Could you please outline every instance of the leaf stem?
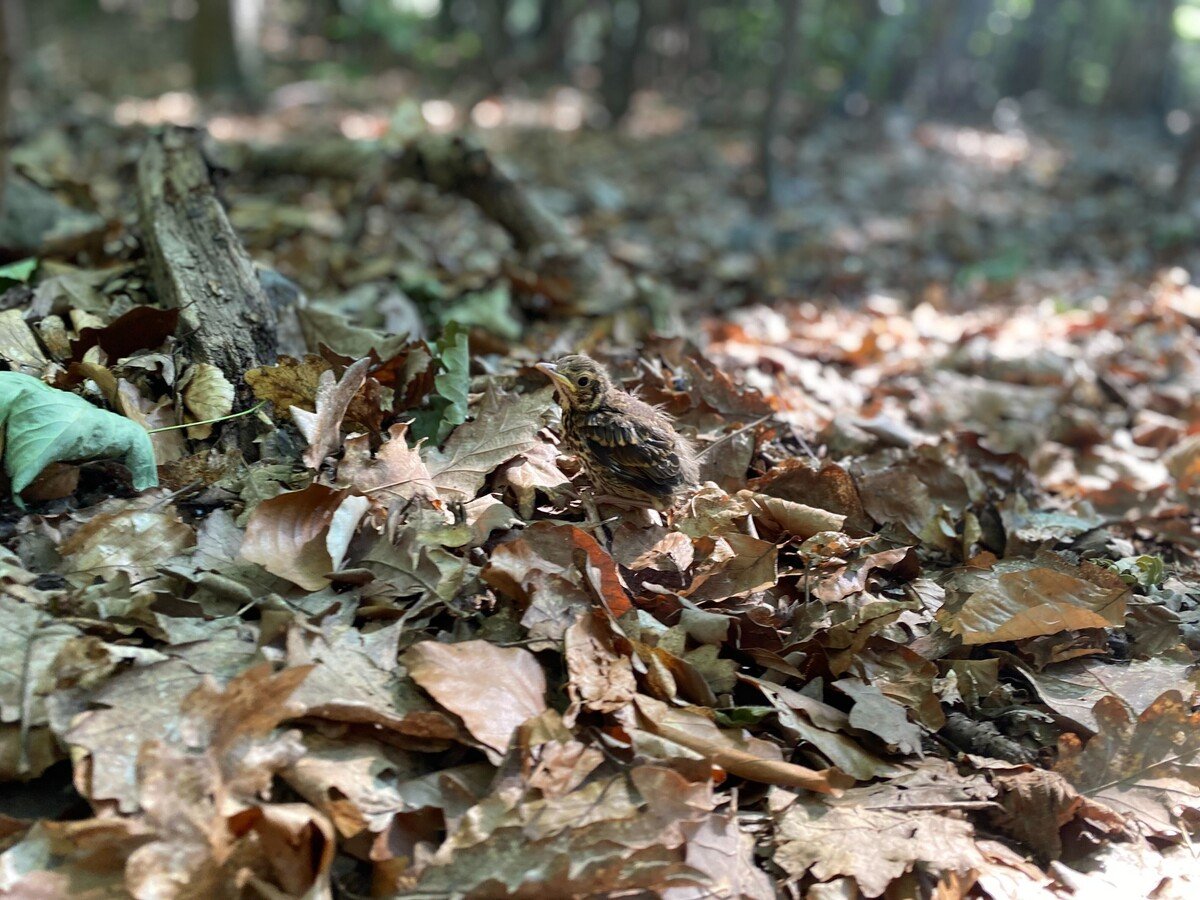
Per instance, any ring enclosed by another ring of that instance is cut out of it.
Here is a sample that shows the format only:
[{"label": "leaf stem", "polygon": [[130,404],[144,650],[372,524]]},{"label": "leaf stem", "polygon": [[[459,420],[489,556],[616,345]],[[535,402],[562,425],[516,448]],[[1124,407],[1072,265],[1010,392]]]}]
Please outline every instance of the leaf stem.
[{"label": "leaf stem", "polygon": [[151,434],[167,431],[219,423],[225,421],[251,414],[262,408],[269,401],[263,400],[251,408],[225,416],[212,419],[195,422],[190,422],[169,426],[146,430]]}]

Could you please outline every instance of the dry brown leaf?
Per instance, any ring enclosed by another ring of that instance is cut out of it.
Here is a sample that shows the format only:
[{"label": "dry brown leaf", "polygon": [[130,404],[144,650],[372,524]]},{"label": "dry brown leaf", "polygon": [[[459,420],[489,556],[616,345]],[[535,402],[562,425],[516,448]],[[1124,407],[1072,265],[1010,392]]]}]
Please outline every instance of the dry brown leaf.
[{"label": "dry brown leaf", "polygon": [[365,831],[380,833],[389,826],[396,814],[408,808],[398,784],[423,774],[425,769],[417,755],[365,738],[340,735],[335,739],[311,732],[304,737],[305,753],[280,775],[296,792],[326,815],[344,838],[351,838]]},{"label": "dry brown leaf", "polygon": [[301,458],[309,468],[318,469],[326,457],[336,452],[341,445],[341,426],[351,402],[365,383],[370,360],[365,358],[359,360],[345,370],[340,379],[336,379],[331,370],[320,374],[315,400],[316,412],[310,412],[299,406],[292,406],[290,410],[295,423],[310,445]]},{"label": "dry brown leaf", "polygon": [[332,364],[319,356],[309,354],[301,361],[285,356],[280,357],[276,364],[249,370],[245,375],[245,380],[258,400],[273,403],[277,414],[281,414],[293,406],[310,411],[314,411],[318,385],[322,374],[332,368]]},{"label": "dry brown leaf", "polygon": [[1124,624],[1126,605],[1131,590],[1116,575],[1091,567],[1091,580],[1082,576],[1085,571],[1047,557],[1038,559],[1046,565],[1023,559],[1003,560],[987,572],[979,571],[973,581],[971,592],[961,607],[952,613],[946,608],[949,628],[969,645],[1009,641],[1072,630],[1118,627]]},{"label": "dry brown leaf", "polygon": [[1185,493],[1194,494],[1200,491],[1200,434],[1194,434],[1181,441],[1163,456],[1163,460],[1180,491]]},{"label": "dry brown leaf", "polygon": [[76,767],[74,779],[77,791],[94,802],[115,801],[122,812],[134,812],[141,803],[137,779],[137,762],[140,750],[146,744],[164,740],[178,730],[184,699],[202,684],[206,673],[223,680],[233,677],[250,662],[256,649],[251,631],[236,626],[193,646],[195,651],[152,664],[123,669],[79,699],[87,703],[84,710],[73,717],[59,736],[83,762]]},{"label": "dry brown leaf", "polygon": [[[169,396],[155,404],[143,397],[136,387],[123,379],[116,383],[116,404],[121,413],[148,431],[178,425],[177,412]],[[187,445],[181,429],[173,429],[149,434],[157,462],[160,466],[168,462],[183,458],[187,453]]]},{"label": "dry brown leaf", "polygon": [[424,698],[399,667],[397,661],[400,625],[393,625],[364,635],[355,628],[331,626],[318,636],[296,627],[288,635],[288,661],[290,666],[312,666],[309,676],[293,695],[292,701],[302,708],[306,717],[334,722],[367,725],[418,742],[424,750],[456,738],[460,731],[449,718]]},{"label": "dry brown leaf", "polygon": [[43,375],[48,362],[30,326],[26,323],[24,310],[18,308],[0,311],[0,357],[10,364],[10,371],[17,371],[39,378]]},{"label": "dry brown leaf", "polygon": [[[615,563],[592,536],[571,525],[559,525],[548,522],[536,522],[513,539],[497,546],[481,575],[484,581],[499,591],[526,604],[536,603],[540,592],[562,592],[555,579],[560,579],[602,602],[615,617],[623,616],[632,606]],[[540,576],[552,576],[549,580]]]},{"label": "dry brown leaf", "polygon": [[708,565],[703,565],[685,594],[695,603],[714,602],[748,594],[773,586],[778,580],[777,565],[778,549],[774,543],[734,532],[723,535],[717,542],[717,549],[710,558]]},{"label": "dry brown leaf", "polygon": [[536,656],[522,648],[502,648],[486,641],[475,640],[454,644],[444,644],[427,640],[416,644],[405,653],[404,662],[412,678],[440,704],[460,717],[472,735],[484,745],[493,761],[498,762],[518,727],[528,719],[545,711],[545,676]]},{"label": "dry brown leaf", "polygon": [[841,532],[847,516],[833,513],[789,500],[742,489],[736,496],[739,500],[746,504],[748,511],[757,518],[763,519],[787,535],[807,539],[823,532]]},{"label": "dry brown leaf", "polygon": [[537,436],[550,412],[553,388],[549,387],[527,395],[505,395],[490,386],[472,420],[456,428],[440,450],[426,446],[424,456],[430,474],[441,496],[446,499],[467,501],[475,498],[491,473],[502,464],[531,450],[537,443]]},{"label": "dry brown leaf", "polygon": [[60,550],[65,562],[65,574],[74,584],[85,585],[97,578],[109,580],[121,572],[127,573],[132,581],[141,581],[155,576],[156,566],[181,553],[194,544],[195,536],[192,528],[181,521],[173,508],[150,495],[143,495],[138,504],[125,504],[115,512],[96,515],[62,543]]},{"label": "dry brown leaf", "polygon": [[[188,420],[198,422],[224,417],[231,413],[235,396],[235,389],[218,367],[208,363],[196,363],[180,379],[183,403],[190,415]],[[187,430],[189,438],[196,440],[206,439],[212,434],[213,424],[194,425]]]},{"label": "dry brown leaf", "polygon": [[522,517],[527,520],[533,518],[536,499],[539,492],[546,496],[551,502],[557,502],[573,493],[569,478],[558,468],[559,451],[555,445],[544,442],[534,444],[515,459],[501,468],[497,474],[496,483],[497,490],[510,489]]},{"label": "dry brown leaf", "polygon": [[388,438],[373,457],[370,452],[370,437],[366,435],[353,435],[347,438],[344,445],[344,455],[337,468],[338,480],[359,493],[371,495],[386,504],[389,499],[411,500],[417,498],[437,499],[437,491],[417,447],[411,449],[406,441],[408,423],[397,423],[389,429]]},{"label": "dry brown leaf", "polygon": [[755,838],[739,828],[737,811],[731,807],[722,813],[713,813],[699,822],[688,822],[681,826],[686,843],[685,863],[708,876],[710,883],[702,886],[672,887],[662,892],[662,900],[705,900],[716,897],[743,898],[771,898],[775,893],[771,878],[755,864]]},{"label": "dry brown leaf", "polygon": [[1054,770],[1067,778],[1080,794],[1137,821],[1148,833],[1171,836],[1179,834],[1180,826],[1175,811],[1180,807],[1195,812],[1200,806],[1200,713],[1192,711],[1177,691],[1167,691],[1136,718],[1117,697],[1105,697],[1096,704],[1093,713],[1101,730],[1085,744],[1074,733],[1060,736],[1060,756]]},{"label": "dry brown leaf", "polygon": [[873,530],[871,520],[867,515],[854,480],[844,468],[832,463],[819,466],[804,459],[795,458],[787,460],[748,484],[750,490],[799,503],[845,516],[845,529],[852,535],[867,534]]},{"label": "dry brown leaf", "polygon": [[630,659],[617,653],[613,647],[613,636],[607,620],[602,620],[593,614],[584,614],[565,631],[563,652],[569,675],[568,690],[573,702],[591,710],[604,713],[620,709],[631,701],[637,690]]},{"label": "dry brown leaf", "polygon": [[831,807],[819,798],[797,798],[783,813],[778,825],[775,861],[797,879],[809,873],[820,882],[844,875],[853,878],[865,897],[881,897],[891,884],[916,867],[933,874],[956,872],[967,874],[984,860],[977,848],[972,824],[952,814],[928,810],[897,811],[870,807],[852,790]]},{"label": "dry brown leaf", "polygon": [[720,728],[703,715],[685,708],[672,708],[663,703],[638,694],[634,701],[639,714],[638,720],[646,730],[699,754],[733,774],[751,781],[804,789],[827,794],[837,794],[854,781],[835,769],[818,771],[784,761],[778,747],[769,742],[744,736],[734,731]]},{"label": "dry brown leaf", "polygon": [[633,571],[648,569],[669,572],[683,572],[691,566],[694,558],[694,547],[692,538],[678,532],[669,532],[630,563],[628,567]]},{"label": "dry brown leaf", "polygon": [[369,499],[313,483],[303,490],[284,493],[259,503],[251,514],[240,550],[240,557],[263,566],[266,570],[307,590],[317,590],[329,584],[326,576],[339,567],[358,524],[369,505]]}]

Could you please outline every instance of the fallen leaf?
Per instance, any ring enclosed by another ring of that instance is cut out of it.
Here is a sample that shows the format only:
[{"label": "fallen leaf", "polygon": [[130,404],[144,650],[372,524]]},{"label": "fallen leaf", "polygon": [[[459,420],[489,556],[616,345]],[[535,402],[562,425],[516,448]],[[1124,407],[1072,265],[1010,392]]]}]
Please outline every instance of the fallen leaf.
[{"label": "fallen leaf", "polygon": [[604,713],[614,711],[627,705],[636,694],[636,684],[630,659],[617,653],[613,646],[613,636],[607,623],[594,615],[582,615],[565,631],[563,653],[568,669],[568,692],[573,702],[593,711]]},{"label": "fallen leaf", "polygon": [[94,458],[122,457],[131,472],[135,489],[144,490],[158,484],[154,452],[145,429],[127,419],[95,407],[76,395],[51,388],[34,378],[14,372],[0,372],[0,424],[4,429],[4,464],[10,479],[13,499],[20,505],[19,495],[49,463],[78,461]]},{"label": "fallen leaf", "polygon": [[526,720],[545,711],[545,675],[535,656],[523,648],[502,648],[486,641],[468,641],[455,644],[445,644],[427,640],[416,644],[405,653],[404,662],[412,678],[441,705],[461,718],[471,734],[487,748],[489,757],[497,763],[506,750],[515,731]]},{"label": "fallen leaf", "polygon": [[1060,736],[1059,759],[1053,770],[1067,778],[1083,797],[1099,802],[1136,821],[1151,834],[1174,836],[1181,830],[1176,811],[1179,807],[1192,811],[1200,808],[1200,713],[1193,712],[1177,691],[1166,691],[1136,718],[1117,697],[1103,697],[1092,710],[1100,731],[1085,744],[1072,732]]},{"label": "fallen leaf", "polygon": [[[183,402],[190,415],[190,421],[205,421],[229,415],[233,408],[235,389],[218,367],[207,363],[197,363],[183,375],[180,381]],[[211,436],[213,424],[191,426],[188,430],[189,439],[202,440]]]},{"label": "fallen leaf", "polygon": [[345,440],[343,459],[338,463],[338,480],[359,493],[373,495],[384,501],[390,498],[409,500],[417,498],[436,498],[437,492],[430,474],[419,452],[419,447],[409,448],[406,437],[408,427],[406,423],[398,423],[389,429],[388,438],[372,458],[370,451],[370,437],[366,435],[352,435]]},{"label": "fallen leaf", "polygon": [[164,309],[140,305],[131,309],[104,327],[80,329],[78,338],[72,342],[72,350],[75,360],[82,360],[86,352],[93,347],[101,347],[110,363],[131,356],[139,350],[155,350],[177,331],[180,309]]},{"label": "fallen leaf", "polygon": [[119,572],[126,572],[132,581],[143,581],[156,575],[156,566],[181,553],[195,543],[195,535],[191,527],[182,522],[174,508],[162,502],[161,498],[144,498],[155,502],[147,508],[127,507],[94,516],[61,545],[60,551],[66,564],[66,574],[73,583],[85,585],[97,578],[110,580]]},{"label": "fallen leaf", "polygon": [[692,751],[733,774],[754,782],[800,788],[826,794],[838,794],[842,788],[853,784],[853,780],[836,770],[816,771],[784,760],[778,747],[766,741],[746,737],[733,731],[720,729],[709,718],[685,708],[670,708],[666,704],[638,694],[634,699],[639,715],[638,720],[645,729]]},{"label": "fallen leaf", "polygon": [[1001,560],[990,570],[973,573],[966,601],[955,611],[945,610],[950,630],[959,635],[967,645],[1003,642],[1079,629],[1119,627],[1124,621],[1129,589],[1115,574],[1109,573],[1109,583],[1097,583],[1104,571],[1092,566],[1096,580],[1084,579],[1080,569],[1045,558],[1046,566],[1025,559]]},{"label": "fallen leaf", "polygon": [[297,426],[309,443],[309,447],[302,457],[308,468],[318,469],[326,457],[332,455],[341,445],[341,427],[348,408],[355,395],[365,385],[367,369],[370,365],[370,359],[360,359],[345,371],[340,379],[336,379],[331,371],[322,372],[318,384],[315,399],[316,412],[310,412],[298,406],[291,407],[290,411]]},{"label": "fallen leaf", "polygon": [[872,898],[882,896],[891,884],[909,871],[917,869],[936,875],[947,872],[968,873],[984,859],[976,846],[974,829],[969,822],[952,814],[928,810],[896,811],[884,808],[870,808],[851,790],[833,807],[816,798],[799,797],[784,811],[778,823],[776,861],[790,875],[798,878],[808,874],[822,882],[840,876],[852,877],[863,895]]},{"label": "fallen leaf", "polygon": [[730,533],[720,537],[718,546],[726,545],[717,561],[698,572],[685,594],[693,603],[714,602],[763,590],[774,585],[778,579],[777,570],[778,549],[775,544],[739,533]]},{"label": "fallen leaf", "polygon": [[537,434],[550,410],[553,388],[546,388],[529,395],[503,395],[490,386],[472,421],[455,429],[441,450],[426,447],[423,456],[434,483],[442,497],[447,499],[470,500],[476,497],[488,476],[500,465],[532,449],[537,444]]},{"label": "fallen leaf", "polygon": [[260,565],[268,571],[307,590],[317,590],[328,585],[327,575],[339,567],[359,522],[369,506],[369,499],[313,483],[302,490],[284,493],[259,503],[250,516],[240,552],[242,558]]}]

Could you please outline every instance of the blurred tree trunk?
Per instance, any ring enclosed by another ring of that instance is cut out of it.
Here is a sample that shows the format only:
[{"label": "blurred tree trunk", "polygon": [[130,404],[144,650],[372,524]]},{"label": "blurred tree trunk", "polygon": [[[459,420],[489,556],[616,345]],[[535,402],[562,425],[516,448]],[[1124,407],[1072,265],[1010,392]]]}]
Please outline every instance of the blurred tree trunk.
[{"label": "blurred tree trunk", "polygon": [[[613,126],[619,125],[629,111],[634,93],[638,86],[637,72],[649,28],[650,10],[649,0],[609,0],[610,15],[601,92],[601,98]],[[627,20],[633,16],[637,17],[631,22]]]},{"label": "blurred tree trunk", "polygon": [[3,206],[5,188],[7,181],[7,174],[9,142],[9,116],[13,66],[13,56],[11,49],[10,21],[13,16],[14,0],[0,0],[0,207]]},{"label": "blurred tree trunk", "polygon": [[1060,36],[1057,23],[1063,0],[1035,0],[1032,12],[1020,27],[1014,41],[1012,50],[1000,79],[1000,89],[1009,96],[1020,96],[1042,87],[1046,71],[1046,62],[1051,53],[1061,53],[1061,48],[1057,41]]},{"label": "blurred tree trunk", "polygon": [[537,55],[539,67],[556,75],[566,75],[568,67],[569,40],[572,26],[580,11],[578,5],[568,0],[542,0],[539,7],[537,23],[534,30],[533,37],[539,49]]},{"label": "blurred tree trunk", "polygon": [[976,83],[972,71],[973,63],[969,49],[970,37],[981,27],[992,9],[992,0],[944,0],[934,4],[933,21],[939,25],[933,44],[935,48],[919,68],[914,78],[906,99],[907,104],[922,113],[937,111],[956,112],[973,100],[972,93]]},{"label": "blurred tree trunk", "polygon": [[263,0],[198,0],[190,37],[190,60],[196,89],[202,93],[229,93],[252,105],[262,98],[262,58],[260,36]]},{"label": "blurred tree trunk", "polygon": [[493,93],[501,91],[514,70],[513,46],[512,37],[508,28],[508,16],[512,0],[485,0],[481,5],[480,37],[483,43],[483,55],[487,68],[488,90]]},{"label": "blurred tree trunk", "polygon": [[1174,16],[1179,0],[1140,0],[1134,15],[1134,22],[1120,48],[1103,102],[1108,107],[1134,113],[1152,112],[1158,114],[1165,112],[1165,100],[1169,85],[1175,39]]},{"label": "blurred tree trunk", "polygon": [[798,23],[801,6],[800,0],[780,0],[782,25],[780,40],[780,52],[772,70],[766,104],[762,115],[758,149],[760,173],[763,183],[761,206],[764,211],[773,208],[778,200],[780,183],[777,141],[780,135],[782,110],[796,55]]}]

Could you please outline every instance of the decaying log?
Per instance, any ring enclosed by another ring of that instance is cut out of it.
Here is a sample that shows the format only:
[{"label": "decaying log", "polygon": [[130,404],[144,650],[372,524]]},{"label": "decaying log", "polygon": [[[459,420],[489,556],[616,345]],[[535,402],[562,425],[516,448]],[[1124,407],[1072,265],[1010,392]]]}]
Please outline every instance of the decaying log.
[{"label": "decaying log", "polygon": [[158,297],[165,306],[181,309],[179,332],[190,358],[217,365],[238,391],[238,400],[244,403],[249,395],[242,377],[247,370],[273,362],[276,357],[276,317],[253,264],[215,194],[208,166],[200,150],[199,136],[194,130],[172,127],[149,139],[138,168],[138,199],[143,240]]},{"label": "decaying log", "polygon": [[330,141],[262,147],[240,146],[228,150],[233,165],[256,171],[357,180],[409,178],[426,182],[444,192],[455,194],[475,204],[483,214],[507,231],[521,257],[520,270],[512,272],[514,280],[536,290],[571,312],[611,312],[631,303],[636,293],[630,276],[603,249],[578,238],[561,218],[540,204],[527,189],[504,172],[483,147],[461,135],[425,134],[414,139],[389,158],[378,146],[354,141]]},{"label": "decaying log", "polygon": [[455,193],[474,203],[483,213],[507,231],[523,258],[523,265],[533,273],[537,289],[555,301],[577,312],[609,312],[628,304],[636,294],[628,274],[613,262],[607,253],[574,236],[563,221],[549,211],[497,166],[486,150],[463,136],[426,134],[410,142],[397,159],[397,174],[420,178],[449,193]]}]

